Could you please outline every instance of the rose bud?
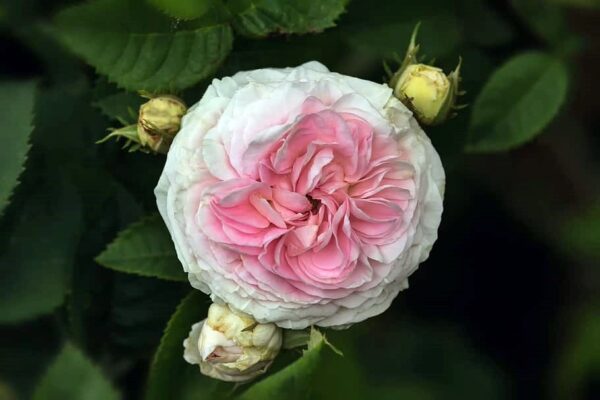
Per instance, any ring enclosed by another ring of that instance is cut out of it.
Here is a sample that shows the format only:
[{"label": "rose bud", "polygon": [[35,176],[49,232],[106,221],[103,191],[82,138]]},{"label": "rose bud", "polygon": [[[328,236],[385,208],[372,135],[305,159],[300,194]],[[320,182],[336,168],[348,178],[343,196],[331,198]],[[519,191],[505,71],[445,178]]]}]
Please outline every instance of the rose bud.
[{"label": "rose bud", "polygon": [[140,144],[156,152],[166,154],[174,137],[180,129],[181,121],[187,110],[187,108],[183,101],[174,96],[166,95],[152,98],[140,107],[137,129]]},{"label": "rose bud", "polygon": [[396,97],[406,105],[415,115],[419,122],[425,125],[437,125],[456,115],[455,111],[466,106],[456,106],[457,96],[464,93],[458,91],[461,61],[453,72],[447,75],[439,68],[418,62],[419,45],[416,44],[416,37],[418,30],[418,24],[412,35],[408,49],[399,69],[393,74],[390,83]]},{"label": "rose bud", "polygon": [[152,98],[140,107],[138,119],[137,123],[126,125],[117,129],[110,129],[111,133],[102,139],[96,142],[97,144],[105,142],[111,138],[122,139],[126,139],[123,148],[127,148],[131,152],[139,150],[146,153],[150,152],[166,154],[167,153],[174,138],[180,128],[182,118],[187,111],[187,107],[179,98],[169,95],[164,95]]},{"label": "rose bud", "polygon": [[282,344],[282,330],[272,323],[260,324],[247,314],[236,311],[224,305],[214,303],[210,306],[207,319],[193,325],[188,337],[184,342],[184,359],[191,364],[198,364],[202,373],[208,376],[225,381],[234,382],[241,382],[248,381],[264,373],[272,363],[279,352]]},{"label": "rose bud", "polygon": [[450,110],[451,84],[448,78],[441,69],[423,64],[414,64],[407,67],[400,76],[394,90],[394,94],[415,113],[419,121],[427,125],[432,125],[441,122],[446,119]]}]

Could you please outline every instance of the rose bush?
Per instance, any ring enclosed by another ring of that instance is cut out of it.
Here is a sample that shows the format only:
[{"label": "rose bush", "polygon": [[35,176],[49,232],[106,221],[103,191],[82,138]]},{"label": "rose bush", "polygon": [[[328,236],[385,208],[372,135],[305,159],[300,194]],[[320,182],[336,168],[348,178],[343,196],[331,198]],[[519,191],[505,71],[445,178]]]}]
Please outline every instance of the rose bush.
[{"label": "rose bush", "polygon": [[282,327],[298,329],[313,325],[342,327],[384,312],[401,289],[408,287],[407,278],[427,257],[436,238],[441,216],[445,175],[439,157],[409,110],[396,99],[388,86],[330,72],[316,61],[295,68],[254,70],[213,81],[200,101],[189,110],[168,154],[167,162],[155,191],[159,210],[170,232],[180,260],[193,286],[264,323],[272,322]]}]

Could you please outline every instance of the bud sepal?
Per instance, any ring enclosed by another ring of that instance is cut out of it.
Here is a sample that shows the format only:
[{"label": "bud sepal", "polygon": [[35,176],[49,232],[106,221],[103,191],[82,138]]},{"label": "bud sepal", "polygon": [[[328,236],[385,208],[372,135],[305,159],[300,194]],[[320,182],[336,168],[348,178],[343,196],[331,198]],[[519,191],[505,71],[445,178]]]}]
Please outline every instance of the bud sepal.
[{"label": "bud sepal", "polygon": [[121,149],[126,149],[130,152],[141,151],[145,151],[145,149],[143,148],[138,135],[137,124],[133,124],[131,125],[127,125],[117,129],[113,128],[109,129],[110,133],[106,136],[100,140],[96,141],[96,144],[100,144],[106,142],[110,139],[115,138],[118,142],[121,138],[125,139],[125,142]]}]

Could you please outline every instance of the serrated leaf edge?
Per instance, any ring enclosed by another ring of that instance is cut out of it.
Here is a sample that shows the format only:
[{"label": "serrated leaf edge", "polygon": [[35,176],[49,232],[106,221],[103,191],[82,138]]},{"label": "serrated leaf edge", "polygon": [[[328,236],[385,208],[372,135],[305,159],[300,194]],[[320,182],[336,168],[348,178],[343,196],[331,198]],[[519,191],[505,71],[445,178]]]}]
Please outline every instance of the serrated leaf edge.
[{"label": "serrated leaf edge", "polygon": [[[107,263],[102,257],[113,244],[122,239],[131,235],[132,231],[154,219],[160,218],[160,214],[154,213],[144,217],[128,226],[124,229],[118,232],[117,236],[112,241],[106,245],[105,249],[97,256],[94,259],[95,262],[108,269],[121,273],[143,277],[152,278],[175,282],[183,282],[188,279],[184,273],[180,279],[168,276],[160,276],[145,274],[140,271],[125,271],[115,268]],[[143,257],[137,256],[138,259]]]}]

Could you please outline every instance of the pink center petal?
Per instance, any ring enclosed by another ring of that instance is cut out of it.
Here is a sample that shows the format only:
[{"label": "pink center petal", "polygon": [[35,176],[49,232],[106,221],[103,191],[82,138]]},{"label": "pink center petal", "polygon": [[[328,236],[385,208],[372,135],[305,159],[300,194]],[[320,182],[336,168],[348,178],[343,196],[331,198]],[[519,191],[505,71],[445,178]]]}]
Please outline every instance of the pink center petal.
[{"label": "pink center petal", "polygon": [[397,254],[405,246],[408,223],[414,211],[415,193],[415,170],[405,161],[407,156],[393,138],[375,134],[375,129],[364,119],[354,114],[331,111],[330,106],[314,98],[308,98],[302,107],[304,114],[285,127],[284,131],[263,132],[253,140],[249,158],[232,161],[238,171],[253,171],[248,176],[213,183],[201,200],[196,219],[199,228],[213,244],[228,249],[213,251],[228,265],[236,265],[235,272],[264,291],[273,291],[309,301],[318,295],[324,298],[342,298],[350,288],[371,287],[386,276],[389,265],[382,262]]}]

